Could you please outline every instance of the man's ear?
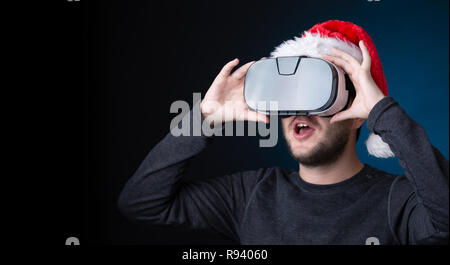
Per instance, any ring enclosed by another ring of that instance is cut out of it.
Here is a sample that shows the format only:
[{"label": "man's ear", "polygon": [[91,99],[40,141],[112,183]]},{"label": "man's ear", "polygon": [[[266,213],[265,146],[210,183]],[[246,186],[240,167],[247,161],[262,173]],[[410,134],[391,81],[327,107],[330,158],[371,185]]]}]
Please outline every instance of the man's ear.
[{"label": "man's ear", "polygon": [[354,118],[353,121],[353,129],[357,129],[361,127],[365,120],[366,119],[360,118]]}]

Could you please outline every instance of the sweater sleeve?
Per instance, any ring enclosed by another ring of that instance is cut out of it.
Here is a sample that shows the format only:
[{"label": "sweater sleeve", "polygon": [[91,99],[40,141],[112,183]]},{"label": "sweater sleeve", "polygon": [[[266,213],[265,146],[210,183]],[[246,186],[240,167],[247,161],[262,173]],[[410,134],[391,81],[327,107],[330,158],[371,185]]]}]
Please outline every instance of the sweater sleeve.
[{"label": "sweater sleeve", "polygon": [[405,173],[405,176],[398,176],[391,186],[389,198],[389,222],[394,235],[401,244],[424,244],[448,242],[449,214],[449,162],[430,142],[424,129],[417,123],[413,121],[392,97],[385,97],[374,106],[369,115],[367,125],[370,130],[379,135],[389,146],[397,158]]},{"label": "sweater sleeve", "polygon": [[[256,171],[249,171],[223,176],[213,176],[214,172],[202,180],[189,182],[183,181],[189,161],[206,148],[213,138],[204,136],[174,136],[170,133],[151,150],[134,174],[126,184],[119,197],[118,206],[122,214],[132,221],[156,225],[177,226],[181,225],[195,229],[211,230],[239,242],[238,234],[240,220],[249,197],[258,180],[258,176],[262,176],[262,170]],[[189,114],[191,133],[194,119],[202,121],[201,117],[194,117],[192,110]]]}]

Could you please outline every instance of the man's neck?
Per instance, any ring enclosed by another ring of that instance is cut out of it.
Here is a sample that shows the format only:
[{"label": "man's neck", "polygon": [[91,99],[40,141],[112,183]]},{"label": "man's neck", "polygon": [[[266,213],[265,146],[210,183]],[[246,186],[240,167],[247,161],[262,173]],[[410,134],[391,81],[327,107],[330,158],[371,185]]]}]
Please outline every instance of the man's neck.
[{"label": "man's neck", "polygon": [[364,166],[359,160],[356,154],[355,145],[349,143],[343,152],[337,160],[329,164],[312,167],[300,164],[299,165],[299,173],[302,179],[307,182],[314,184],[323,185],[334,184],[345,180],[352,177],[360,171]]}]

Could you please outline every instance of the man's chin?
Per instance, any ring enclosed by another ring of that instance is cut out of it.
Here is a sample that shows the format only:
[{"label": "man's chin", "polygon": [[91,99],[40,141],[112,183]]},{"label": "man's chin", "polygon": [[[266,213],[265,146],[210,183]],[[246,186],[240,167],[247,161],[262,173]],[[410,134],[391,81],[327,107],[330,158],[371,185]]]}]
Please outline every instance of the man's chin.
[{"label": "man's chin", "polygon": [[296,148],[298,149],[292,150],[292,153],[296,160],[302,160],[306,159],[310,157],[312,152],[311,151],[308,147],[308,149],[302,149]]},{"label": "man's chin", "polygon": [[313,141],[309,142],[299,142],[294,139],[294,141],[293,141],[289,144],[291,148],[291,150],[297,157],[297,155],[308,156],[314,148],[316,144]]}]

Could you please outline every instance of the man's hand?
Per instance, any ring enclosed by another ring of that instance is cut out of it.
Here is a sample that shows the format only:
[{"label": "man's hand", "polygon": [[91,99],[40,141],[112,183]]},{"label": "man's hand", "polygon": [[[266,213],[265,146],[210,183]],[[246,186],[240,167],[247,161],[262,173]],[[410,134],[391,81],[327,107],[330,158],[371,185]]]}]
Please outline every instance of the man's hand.
[{"label": "man's hand", "polygon": [[385,97],[384,95],[374,81],[370,73],[371,63],[371,58],[367,48],[362,40],[359,43],[363,57],[361,65],[358,60],[349,54],[341,50],[332,48],[333,55],[324,55],[323,59],[327,60],[342,68],[349,76],[353,83],[356,91],[356,96],[350,108],[336,114],[331,118],[330,123],[342,120],[354,118],[360,118],[367,119],[370,112],[375,104]]},{"label": "man's hand", "polygon": [[212,83],[200,105],[201,112],[205,120],[210,123],[215,122],[226,122],[234,120],[243,120],[269,122],[269,116],[249,110],[245,101],[243,92],[244,84],[244,79],[248,69],[254,61],[249,62],[243,65],[231,74],[232,70],[240,61],[236,58],[225,65]]}]

